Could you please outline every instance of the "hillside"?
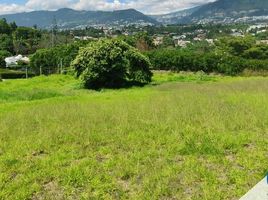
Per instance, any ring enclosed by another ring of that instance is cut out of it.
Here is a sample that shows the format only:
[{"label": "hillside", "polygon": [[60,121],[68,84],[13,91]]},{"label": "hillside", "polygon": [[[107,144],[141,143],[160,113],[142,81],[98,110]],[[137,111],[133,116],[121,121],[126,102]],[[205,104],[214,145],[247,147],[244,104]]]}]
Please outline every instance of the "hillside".
[{"label": "hillside", "polygon": [[268,1],[264,0],[235,0],[237,1],[229,0],[218,0],[216,2],[204,5],[191,15],[189,15],[191,22],[227,22],[225,23],[234,22],[244,22],[258,21],[267,20],[268,16]]},{"label": "hillside", "polygon": [[184,19],[184,18],[189,16],[199,9],[201,7],[197,6],[199,7],[196,7],[179,11],[170,13],[169,14],[159,15],[152,15],[151,17],[155,19],[159,22],[166,24],[175,24],[180,20]]},{"label": "hillside", "polygon": [[144,14],[133,9],[113,11],[109,12],[110,11],[78,11],[66,8],[55,11],[36,11],[30,12],[5,15],[0,16],[0,18],[6,18],[10,22],[14,21],[20,26],[31,26],[36,25],[41,28],[49,28],[53,21],[54,17],[57,21],[59,28],[75,28],[79,27],[81,28],[86,26],[95,25],[116,25],[121,24],[119,25],[138,24],[157,24],[157,21],[145,15]]},{"label": "hillside", "polygon": [[168,15],[152,16],[160,22],[171,24],[182,23],[225,23],[248,22],[262,22],[268,20],[268,1],[266,0],[217,0],[217,1],[193,8],[173,13],[167,14]]}]

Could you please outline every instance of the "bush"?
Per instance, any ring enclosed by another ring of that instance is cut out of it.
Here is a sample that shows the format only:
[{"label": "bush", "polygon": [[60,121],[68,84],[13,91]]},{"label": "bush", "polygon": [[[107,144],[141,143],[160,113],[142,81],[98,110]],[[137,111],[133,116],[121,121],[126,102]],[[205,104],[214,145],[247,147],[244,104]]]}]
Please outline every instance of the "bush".
[{"label": "bush", "polygon": [[[26,78],[26,72],[24,71],[6,70],[8,69],[0,69],[0,77],[3,79],[19,79]],[[31,72],[28,72],[28,77],[32,77],[36,75],[35,74]]]},{"label": "bush", "polygon": [[242,57],[236,56],[220,51],[207,52],[203,52],[195,51],[187,49],[161,49],[153,51],[147,53],[152,63],[155,70],[161,70],[184,71],[191,71],[195,72],[199,71],[203,71],[207,73],[213,72],[222,73],[228,75],[235,75],[241,73],[245,68],[256,69],[262,69],[266,67],[265,62],[254,60],[243,59]]},{"label": "bush", "polygon": [[80,45],[84,45],[81,43],[72,43],[74,44],[62,45],[57,47],[46,49],[41,49],[39,50],[34,54],[30,57],[30,66],[34,69],[36,73],[40,73],[40,69],[41,69],[42,73],[46,75],[50,74],[57,73],[59,69],[59,66],[62,64],[63,67],[70,67],[71,62],[74,60],[78,53]]},{"label": "bush", "polygon": [[265,70],[264,71],[268,70],[268,60],[263,60],[251,59],[247,59],[249,60],[243,59],[245,60],[244,64],[244,68],[247,69],[255,71],[261,71]]},{"label": "bush", "polygon": [[222,73],[228,75],[236,75],[240,73],[244,70],[245,65],[245,60],[242,59],[242,58],[235,56],[227,55],[223,55],[219,61],[218,60],[217,68],[216,72]]},{"label": "bush", "polygon": [[215,71],[215,66],[216,66],[219,59],[217,55],[213,53],[205,53],[193,51],[185,49],[158,49],[160,50],[150,51],[152,52],[147,52],[148,57],[149,57],[154,69],[157,70],[162,70],[183,71],[199,71],[210,72]]},{"label": "bush", "polygon": [[150,67],[151,65],[148,58],[140,53],[140,52],[126,43],[122,41],[118,40],[102,40],[91,44],[87,47],[80,50],[78,55],[72,63],[72,67],[74,70],[76,76],[81,78],[86,88],[97,89],[105,87],[110,88],[117,88],[125,86],[130,83],[134,83],[145,84],[151,81],[152,74],[150,71]]}]

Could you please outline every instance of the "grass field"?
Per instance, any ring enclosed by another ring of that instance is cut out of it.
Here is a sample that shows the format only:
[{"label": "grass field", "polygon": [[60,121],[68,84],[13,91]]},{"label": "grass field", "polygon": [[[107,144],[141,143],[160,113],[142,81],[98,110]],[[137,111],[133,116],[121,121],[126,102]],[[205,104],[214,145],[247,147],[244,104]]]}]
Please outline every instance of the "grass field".
[{"label": "grass field", "polygon": [[268,78],[246,78],[214,77],[201,74],[177,74],[157,73],[152,84],[147,87],[116,90],[90,91],[81,89],[79,81],[67,76],[38,77],[27,80],[0,81],[0,199],[20,200],[25,199],[41,200],[48,199],[156,199],[170,200],[199,199],[223,200],[238,199],[253,186],[264,177],[268,169]]}]

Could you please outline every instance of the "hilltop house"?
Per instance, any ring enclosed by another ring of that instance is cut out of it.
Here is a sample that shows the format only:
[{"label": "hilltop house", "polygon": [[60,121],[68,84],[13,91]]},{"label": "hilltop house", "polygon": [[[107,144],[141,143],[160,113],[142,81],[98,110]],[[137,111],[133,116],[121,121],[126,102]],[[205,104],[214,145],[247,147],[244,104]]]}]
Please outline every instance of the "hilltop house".
[{"label": "hilltop house", "polygon": [[257,41],[256,42],[257,45],[263,44],[268,45],[268,40],[259,40]]},{"label": "hilltop house", "polygon": [[175,46],[178,47],[178,46],[184,48],[186,48],[188,44],[192,43],[190,41],[180,40],[175,40],[174,43],[175,41]]},{"label": "hilltop house", "polygon": [[159,46],[159,45],[163,44],[163,38],[165,37],[161,36],[157,36],[157,37],[153,39],[153,43],[155,46]]}]

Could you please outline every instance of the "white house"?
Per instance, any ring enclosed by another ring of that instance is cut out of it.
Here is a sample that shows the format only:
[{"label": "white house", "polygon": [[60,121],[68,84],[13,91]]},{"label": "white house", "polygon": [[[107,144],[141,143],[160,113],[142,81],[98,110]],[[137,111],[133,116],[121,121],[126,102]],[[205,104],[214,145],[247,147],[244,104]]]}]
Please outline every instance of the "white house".
[{"label": "white house", "polygon": [[191,43],[190,41],[180,40],[175,40],[175,46],[177,47],[178,46],[183,48],[187,47],[187,45]]},{"label": "white house", "polygon": [[29,63],[29,61],[30,61],[28,57],[24,57],[21,55],[17,55],[19,56],[14,56],[5,58],[6,66],[7,67],[9,67],[11,65],[17,65],[18,63],[18,61],[23,61],[27,63]]}]

